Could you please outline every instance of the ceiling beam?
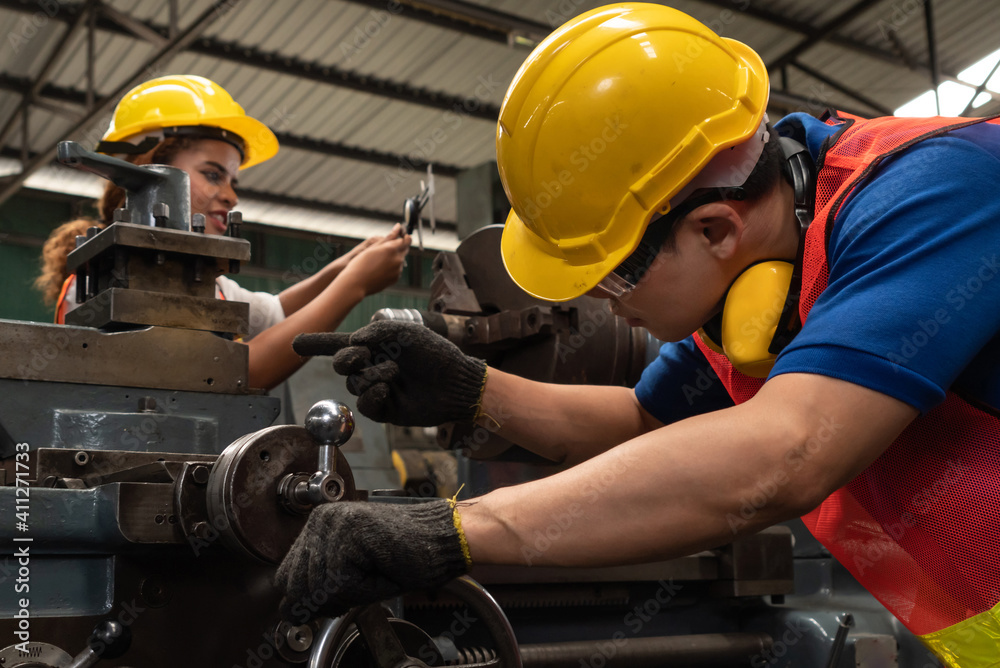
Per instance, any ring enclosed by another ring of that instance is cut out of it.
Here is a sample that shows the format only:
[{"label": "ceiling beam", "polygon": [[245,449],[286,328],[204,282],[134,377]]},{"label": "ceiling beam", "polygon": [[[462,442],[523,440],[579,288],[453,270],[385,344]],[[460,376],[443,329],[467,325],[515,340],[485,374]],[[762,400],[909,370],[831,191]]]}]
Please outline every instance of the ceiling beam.
[{"label": "ceiling beam", "polygon": [[[241,199],[288,206],[318,212],[340,214],[389,222],[393,223],[402,221],[402,202],[399,212],[391,212],[330,202],[293,197],[260,190],[239,187],[237,193]],[[19,151],[6,147],[0,149],[0,157],[21,160],[21,155]],[[443,230],[453,231],[457,228],[454,221],[437,219],[435,224]],[[54,193],[61,196],[65,196],[75,201],[81,200],[80,196],[63,193]],[[33,152],[28,158],[35,158],[39,155]],[[59,164],[54,161],[48,164],[55,166]]]},{"label": "ceiling beam", "polygon": [[[736,14],[740,13],[781,28],[813,38],[819,34],[819,28],[808,23],[790,19],[780,13],[763,8],[746,0],[742,0],[746,5],[745,9],[734,8],[734,0],[697,0],[699,2],[729,10]],[[891,65],[929,75],[931,71],[930,65],[921,61],[905,59],[893,51],[887,51],[863,42],[836,34],[828,34],[824,41],[839,47]],[[956,74],[951,72],[941,72],[942,79],[957,80]]]},{"label": "ceiling beam", "polygon": [[[553,30],[553,26],[491,9],[486,6],[455,0],[397,0],[399,15],[410,19],[456,32],[508,45],[529,48],[541,41]],[[350,3],[362,5],[385,11],[386,0],[342,0]]]},{"label": "ceiling beam", "polygon": [[[26,179],[55,156],[58,143],[82,130],[94,120],[112,108],[122,95],[147,76],[148,71],[154,71],[165,64],[178,53],[182,51],[212,23],[238,4],[242,0],[227,0],[225,10],[216,5],[207,9],[200,15],[185,29],[168,42],[152,57],[135,70],[132,76],[106,97],[97,102],[72,126],[59,138],[28,162],[22,164],[22,171],[15,177],[6,182],[0,194],[0,205],[20,189]],[[23,151],[27,151],[28,147],[23,145]]]},{"label": "ceiling beam", "polygon": [[[319,212],[339,214],[384,221],[393,223],[402,222],[403,216],[402,210],[403,203],[401,198],[399,212],[392,212],[367,208],[282,195],[270,192],[240,187],[237,193],[245,199],[306,209]],[[456,230],[456,225],[455,221],[437,220],[435,225],[445,230]]]},{"label": "ceiling beam", "polygon": [[[850,87],[798,61],[794,61],[789,64],[799,69],[807,75],[816,79],[822,83],[864,104],[877,112],[881,115],[888,116],[893,115],[893,111]],[[861,114],[859,115],[866,116],[871,114]]]},{"label": "ceiling beam", "polygon": [[[816,117],[831,106],[818,99],[803,96],[784,90],[772,88],[768,102],[768,108],[772,108],[785,113],[804,112]],[[866,117],[870,115],[870,111],[847,105],[836,104],[838,109],[856,116]]]},{"label": "ceiling beam", "polygon": [[931,69],[931,73],[930,78],[935,98],[936,110],[937,115],[941,115],[941,108],[939,88],[940,80],[940,69],[937,54],[937,42],[935,32],[934,14],[932,0],[924,0],[924,10],[927,45]]},{"label": "ceiling beam", "polygon": [[[209,38],[199,38],[185,48],[189,52],[273,72],[405,102],[495,122],[499,115],[499,107],[474,97],[468,98],[416,87],[400,82],[360,74],[334,67],[268,52],[234,43],[228,43]],[[136,38],[134,32],[102,15],[97,21],[97,28],[111,33]],[[52,20],[73,21],[84,5],[79,2],[75,4],[64,3]],[[0,8],[32,13],[38,10],[36,5],[15,0],[0,0]],[[170,27],[132,20],[132,28],[137,23],[165,38],[170,32]]]},{"label": "ceiling beam", "polygon": [[280,146],[299,149],[322,154],[391,167],[408,167],[416,171],[425,171],[430,163],[436,176],[455,177],[466,168],[451,164],[434,162],[429,163],[424,160],[415,160],[407,156],[350,146],[343,144],[304,136],[278,132],[277,135]]},{"label": "ceiling beam", "polygon": [[806,51],[825,39],[869,9],[883,0],[859,0],[855,4],[826,23],[817,27],[798,44],[766,65],[769,70],[777,69],[794,61]]},{"label": "ceiling beam", "polygon": [[[416,171],[425,171],[428,165],[427,161],[414,159],[408,156],[367,149],[289,133],[275,132],[281,146],[337,157],[392,167],[409,167]],[[51,107],[57,103],[67,103],[84,106],[86,97],[85,93],[73,89],[55,86],[50,84],[42,87],[34,93],[37,107]],[[29,79],[14,77],[0,73],[0,89],[24,95],[32,90],[32,83]],[[456,177],[465,167],[445,163],[431,162],[435,175],[446,177]]]},{"label": "ceiling beam", "polygon": [[35,104],[40,90],[44,84],[57,61],[62,58],[68,46],[94,10],[94,4],[92,1],[79,13],[74,21],[70,23],[39,72],[35,76],[31,85],[26,92],[21,93],[23,104],[10,115],[0,133],[0,146],[4,145],[6,140],[21,114],[27,114],[29,105]]}]

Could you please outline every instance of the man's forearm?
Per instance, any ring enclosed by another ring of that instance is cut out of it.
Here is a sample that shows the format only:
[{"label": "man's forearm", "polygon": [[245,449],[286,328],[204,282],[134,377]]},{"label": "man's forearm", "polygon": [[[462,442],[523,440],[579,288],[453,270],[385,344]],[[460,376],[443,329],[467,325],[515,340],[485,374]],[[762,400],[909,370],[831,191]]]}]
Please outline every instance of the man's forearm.
[{"label": "man's forearm", "polygon": [[727,543],[740,533],[751,532],[792,516],[796,512],[779,496],[747,518],[740,517],[740,504],[753,495],[756,481],[766,479],[767,472],[780,465],[780,457],[748,459],[746,450],[751,447],[749,434],[726,434],[727,426],[703,416],[638,437],[563,472],[535,482],[497,490],[459,507],[474,563],[574,566],[599,566],[669,559]]},{"label": "man's forearm", "polygon": [[482,409],[485,414],[477,420],[481,426],[498,432],[503,437],[539,455],[558,462],[577,463],[646,432],[649,428],[632,390],[623,387],[559,385],[536,382],[489,368]]},{"label": "man's forearm", "polygon": [[807,512],[869,465],[916,415],[916,410],[890,397],[836,379],[791,373],[771,380],[749,403],[692,418],[649,432],[572,468],[539,481],[497,490],[459,507],[473,562],[573,566],[596,566],[672,558],[724,544],[739,536]]}]

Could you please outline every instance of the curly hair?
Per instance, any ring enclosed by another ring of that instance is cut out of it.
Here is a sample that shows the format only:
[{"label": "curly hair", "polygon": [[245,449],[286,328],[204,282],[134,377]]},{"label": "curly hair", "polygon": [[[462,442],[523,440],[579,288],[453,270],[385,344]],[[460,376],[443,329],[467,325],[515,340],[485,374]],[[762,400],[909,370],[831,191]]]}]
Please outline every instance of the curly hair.
[{"label": "curly hair", "polygon": [[[123,206],[126,194],[125,190],[108,181],[103,194],[98,200],[97,209],[100,215],[100,221],[86,217],[73,220],[61,225],[54,230],[43,245],[41,260],[41,272],[34,282],[34,287],[42,293],[44,302],[49,305],[54,304],[58,299],[63,285],[69,275],[66,266],[67,255],[76,247],[76,236],[85,235],[88,228],[95,226],[103,228],[112,220],[115,209]],[[195,137],[168,137],[153,149],[143,154],[128,156],[126,160],[136,165],[155,164],[171,164],[178,153],[189,148],[200,140]]]}]

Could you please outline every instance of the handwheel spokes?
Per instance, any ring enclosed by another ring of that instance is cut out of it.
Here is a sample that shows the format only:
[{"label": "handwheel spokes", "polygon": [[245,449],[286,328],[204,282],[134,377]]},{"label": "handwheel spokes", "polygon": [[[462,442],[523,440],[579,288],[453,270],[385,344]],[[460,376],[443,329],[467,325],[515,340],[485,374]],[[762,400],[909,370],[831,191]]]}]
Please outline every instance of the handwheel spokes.
[{"label": "handwheel spokes", "polygon": [[372,657],[380,668],[429,668],[425,663],[409,656],[404,649],[400,639],[390,625],[387,611],[379,604],[373,604],[360,609],[355,620],[359,634],[366,644]]}]

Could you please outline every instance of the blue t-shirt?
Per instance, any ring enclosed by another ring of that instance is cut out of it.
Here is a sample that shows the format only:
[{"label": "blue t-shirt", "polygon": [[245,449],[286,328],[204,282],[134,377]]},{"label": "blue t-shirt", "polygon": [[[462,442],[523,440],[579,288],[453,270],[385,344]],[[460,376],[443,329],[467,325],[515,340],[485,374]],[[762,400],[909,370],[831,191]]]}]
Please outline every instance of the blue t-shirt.
[{"label": "blue t-shirt", "polygon": [[[777,359],[770,377],[786,373],[814,373],[841,379],[888,394],[925,412],[942,401],[948,388],[994,407],[1000,407],[1000,132],[998,125],[977,124],[921,143],[885,161],[860,190],[851,195],[839,213],[830,234],[828,250],[829,284],[811,309],[803,329]],[[733,404],[691,338],[662,346],[659,357],[646,369],[634,391],[645,410],[666,423]],[[799,112],[776,123],[776,130],[805,144],[816,159],[824,140],[839,129]]]}]

